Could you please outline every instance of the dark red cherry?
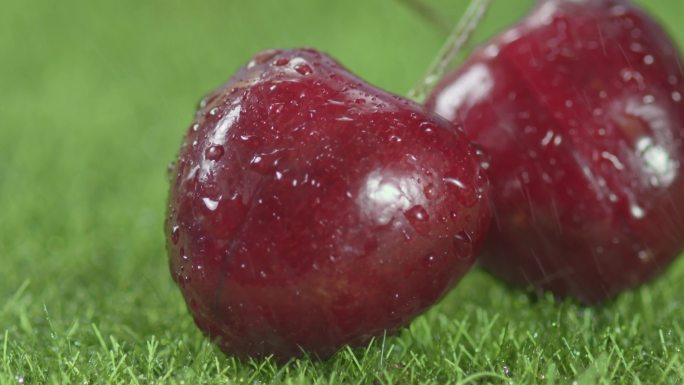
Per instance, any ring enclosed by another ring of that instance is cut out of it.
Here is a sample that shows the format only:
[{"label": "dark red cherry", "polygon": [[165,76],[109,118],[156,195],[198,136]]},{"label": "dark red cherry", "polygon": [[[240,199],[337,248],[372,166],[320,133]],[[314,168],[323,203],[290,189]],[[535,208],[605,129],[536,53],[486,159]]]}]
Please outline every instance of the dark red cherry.
[{"label": "dark red cherry", "polygon": [[490,219],[487,201],[488,185],[474,150],[459,128],[419,105],[369,85],[326,56],[314,50],[297,50],[261,52],[227,83],[204,99],[183,143],[172,176],[166,229],[171,270],[199,327],[227,353],[245,357],[273,355],[282,360],[307,352],[324,358],[346,344],[361,344],[403,325],[437,301],[472,265]]},{"label": "dark red cherry", "polygon": [[510,283],[552,290],[557,296],[572,296],[587,304],[605,300],[652,277],[669,265],[684,247],[684,180],[680,169],[684,156],[684,121],[682,57],[656,21],[625,0],[541,0],[535,10],[520,23],[475,52],[461,68],[445,77],[427,100],[427,106],[450,120],[461,122],[469,138],[481,144],[490,156],[488,163],[495,211],[493,229],[484,261],[486,268]]}]

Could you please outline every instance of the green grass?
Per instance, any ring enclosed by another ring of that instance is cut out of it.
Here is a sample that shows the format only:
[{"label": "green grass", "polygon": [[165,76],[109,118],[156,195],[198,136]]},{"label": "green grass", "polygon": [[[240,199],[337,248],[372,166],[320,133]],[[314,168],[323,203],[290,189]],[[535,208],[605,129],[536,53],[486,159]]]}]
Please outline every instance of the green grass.
[{"label": "green grass", "polygon": [[[325,363],[302,358],[281,366],[269,361],[240,362],[217,351],[194,326],[167,271],[162,229],[167,184],[165,174],[200,96],[227,78],[256,51],[269,47],[314,46],[331,53],[363,78],[395,92],[404,94],[422,74],[445,37],[402,6],[390,0],[320,1],[153,0],[89,1],[8,0],[0,9],[0,384],[172,383],[179,384],[431,384],[679,384],[684,380],[684,261],[678,262],[664,277],[601,308],[586,308],[545,298],[533,302],[523,293],[511,290],[476,269],[442,302],[398,335],[376,340],[366,348],[344,350]],[[477,34],[479,41],[523,14],[532,1],[498,1]],[[678,0],[662,0],[648,4],[680,43],[684,43],[680,17],[684,4]],[[465,2],[434,0],[450,19],[457,19]]]}]

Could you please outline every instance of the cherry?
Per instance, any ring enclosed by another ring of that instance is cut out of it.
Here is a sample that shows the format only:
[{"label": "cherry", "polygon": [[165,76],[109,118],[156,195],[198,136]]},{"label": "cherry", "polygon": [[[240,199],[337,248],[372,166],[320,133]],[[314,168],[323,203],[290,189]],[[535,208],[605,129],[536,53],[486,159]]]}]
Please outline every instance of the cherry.
[{"label": "cherry", "polygon": [[682,60],[673,43],[654,20],[626,0],[543,0],[525,19],[476,51],[461,68],[442,79],[427,101],[427,106],[450,120],[461,122],[469,138],[480,144],[490,154],[489,167],[495,220],[483,263],[492,273],[516,285],[550,290],[560,297],[571,296],[587,304],[607,300],[627,288],[634,287],[655,276],[671,263],[684,247],[684,181],[680,169],[684,156],[684,120]]},{"label": "cherry", "polygon": [[228,82],[203,100],[184,141],[172,174],[166,232],[171,271],[198,326],[226,352],[240,357],[273,355],[281,361],[306,352],[324,358],[346,344],[357,345],[402,326],[436,302],[472,265],[489,223],[488,184],[474,148],[467,141],[461,129],[419,105],[376,88],[359,79],[329,57],[308,48],[283,51],[273,50],[258,54]]}]

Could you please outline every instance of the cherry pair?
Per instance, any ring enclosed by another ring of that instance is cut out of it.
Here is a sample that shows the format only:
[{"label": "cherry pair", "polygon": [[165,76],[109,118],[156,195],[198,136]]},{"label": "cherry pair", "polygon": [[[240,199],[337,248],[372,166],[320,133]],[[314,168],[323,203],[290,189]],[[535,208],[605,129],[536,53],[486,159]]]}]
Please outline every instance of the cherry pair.
[{"label": "cherry pair", "polygon": [[231,355],[287,358],[307,352],[325,358],[345,344],[361,344],[404,325],[437,301],[471,267],[493,220],[484,258],[486,268],[510,282],[554,291],[589,303],[603,300],[654,275],[675,257],[684,244],[679,209],[684,208],[684,192],[679,172],[684,118],[679,57],[671,42],[654,22],[624,0],[546,0],[521,23],[476,52],[462,68],[445,78],[428,100],[427,107],[462,125],[454,125],[419,105],[376,88],[355,77],[329,57],[312,50],[265,51],[255,57],[226,84],[204,98],[173,167],[166,228],[171,269],[198,326]]}]

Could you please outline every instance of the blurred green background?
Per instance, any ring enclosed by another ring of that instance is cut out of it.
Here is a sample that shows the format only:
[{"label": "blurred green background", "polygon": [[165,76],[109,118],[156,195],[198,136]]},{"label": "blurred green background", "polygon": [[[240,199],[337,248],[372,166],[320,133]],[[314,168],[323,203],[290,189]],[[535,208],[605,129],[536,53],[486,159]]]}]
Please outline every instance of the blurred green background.
[{"label": "blurred green background", "polygon": [[[167,189],[166,166],[173,158],[199,98],[228,78],[255,53],[265,48],[311,46],[329,53],[365,80],[402,95],[421,77],[446,35],[397,0],[300,0],[208,1],[152,0],[92,1],[2,0],[0,4],[0,355],[0,383],[134,382],[185,381],[202,378],[207,382],[274,381],[328,382],[335,371],[354,363],[352,352],[328,364],[310,363],[290,373],[263,373],[257,363],[241,364],[220,355],[196,332],[167,270],[162,227]],[[681,262],[655,286],[626,296],[607,310],[588,310],[547,300],[540,308],[532,308],[523,294],[513,293],[477,271],[462,283],[449,300],[466,302],[465,309],[486,318],[509,310],[521,317],[551,319],[564,310],[579,314],[576,327],[584,326],[583,311],[609,326],[638,315],[654,334],[636,340],[647,329],[636,328],[635,337],[624,344],[658,345],[672,323],[684,321],[680,310],[683,269]],[[532,0],[497,0],[474,39],[480,42],[526,13]],[[662,22],[680,44],[684,44],[684,2],[677,0],[640,1]],[[411,379],[440,382],[444,345],[427,345],[413,352],[430,364]],[[442,305],[419,323],[441,330],[437,320],[469,317],[461,305]],[[436,0],[429,2],[448,20],[456,21],[468,2]],[[554,365],[560,378],[575,378],[595,357],[577,358],[576,367],[562,367],[565,356],[558,356]],[[470,370],[449,369],[459,376],[490,370],[501,374],[499,363],[472,358]],[[680,355],[662,354],[661,371],[648,378],[668,378]],[[347,374],[349,382],[383,381],[379,375]],[[536,357],[547,364],[539,370],[545,374],[554,351],[540,350]],[[397,344],[408,344],[420,334],[415,325],[409,335],[395,339]],[[550,345],[562,347],[563,334],[551,338]],[[524,382],[533,371],[528,368],[516,379]]]}]

